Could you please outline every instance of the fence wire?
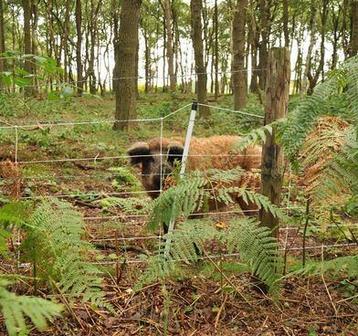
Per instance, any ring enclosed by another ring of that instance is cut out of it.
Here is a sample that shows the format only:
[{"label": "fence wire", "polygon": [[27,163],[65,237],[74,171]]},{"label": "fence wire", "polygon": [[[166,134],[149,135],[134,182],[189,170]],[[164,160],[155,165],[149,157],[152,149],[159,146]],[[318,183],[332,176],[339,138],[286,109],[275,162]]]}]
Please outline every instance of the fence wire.
[{"label": "fence wire", "polygon": [[[135,157],[149,157],[158,156],[160,159],[162,168],[163,160],[169,156],[163,153],[164,122],[173,116],[182,112],[186,111],[191,104],[185,104],[185,105],[170,113],[165,116],[154,118],[142,118],[127,120],[121,120],[111,119],[87,121],[70,121],[30,122],[26,124],[20,124],[12,125],[6,122],[6,126],[0,126],[0,130],[14,130],[14,149],[13,162],[17,167],[39,164],[53,164],[81,162],[96,162],[108,160],[125,160],[133,156],[126,155],[83,157],[73,158],[68,157],[53,159],[25,160],[19,160],[19,138],[20,132],[49,128],[81,126],[102,124],[108,125],[120,122],[153,123],[159,124],[160,153],[149,155],[139,155]],[[160,177],[160,190],[150,190],[107,192],[108,191],[94,192],[81,192],[56,194],[56,193],[26,196],[22,196],[21,199],[33,199],[33,200],[53,197],[77,200],[86,197],[102,197],[119,196],[126,197],[131,196],[146,195],[163,191],[163,171],[158,174]],[[139,220],[143,223],[149,218],[148,214],[133,214],[124,213],[117,215],[97,216],[99,215],[83,216],[88,228],[99,227],[104,227],[108,221],[118,221],[120,222],[132,219]],[[132,236],[124,236],[124,232],[122,232],[122,237],[118,237],[116,232],[116,237],[97,238],[91,238],[90,241],[94,243],[123,242],[150,240],[154,240],[163,241],[163,235],[161,230],[158,235]],[[196,212],[192,217],[211,216],[218,216],[244,214],[244,215],[255,214],[260,210],[240,210]],[[282,251],[302,251],[303,247],[290,246],[289,241],[289,231],[297,231],[297,236],[302,227],[290,227],[287,222],[285,227],[281,227],[279,231],[285,233],[284,241]],[[76,175],[70,175],[24,176],[22,180],[35,180],[42,181],[48,179],[57,178],[76,179],[93,178],[92,174]],[[292,205],[290,202],[290,198],[292,186],[290,172],[289,183],[287,187],[287,202],[285,206],[279,207],[280,211],[286,211],[287,214],[294,210],[298,210],[303,211],[303,207]],[[353,247],[358,247],[357,242],[344,244],[327,244],[315,245],[304,247],[307,250]],[[197,105],[207,107],[218,110],[262,119],[263,116],[207,104],[199,104]],[[223,154],[218,155],[202,154],[189,154],[188,157],[219,158],[228,157],[261,157],[261,155]],[[344,225],[330,224],[325,226],[330,229],[337,228],[352,228],[358,226],[358,222]],[[236,253],[227,254],[213,255],[206,257],[201,257],[201,259],[213,258],[230,258],[240,256]],[[143,263],[144,261],[137,259],[128,259],[124,256],[123,259],[127,264]],[[103,176],[114,178],[115,173],[111,172],[106,172]],[[21,241],[20,232],[17,233],[16,244],[20,245]],[[114,264],[118,261],[105,261],[96,263],[105,264]],[[137,174],[143,178],[147,174]],[[20,263],[20,256],[18,253],[18,263]],[[211,188],[204,190],[211,191]],[[310,227],[316,228],[313,224]],[[1,166],[5,162],[0,162]]]}]

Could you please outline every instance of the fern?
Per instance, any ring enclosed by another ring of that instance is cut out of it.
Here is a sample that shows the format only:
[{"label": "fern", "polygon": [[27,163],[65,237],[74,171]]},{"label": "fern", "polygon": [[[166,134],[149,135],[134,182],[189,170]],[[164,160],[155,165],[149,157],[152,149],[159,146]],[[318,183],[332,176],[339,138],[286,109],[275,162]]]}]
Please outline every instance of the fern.
[{"label": "fern", "polygon": [[204,255],[211,254],[207,249],[207,244],[214,240],[218,241],[227,246],[228,253],[239,252],[241,260],[249,265],[251,271],[269,287],[273,293],[277,290],[281,264],[281,259],[278,250],[278,243],[271,235],[269,229],[259,226],[255,220],[244,218],[231,222],[227,230],[221,230],[217,228],[211,220],[190,220],[183,223],[173,232],[171,233],[172,243],[169,256],[165,257],[163,252],[164,247],[160,249],[158,255],[147,259],[149,264],[147,269],[141,276],[135,288],[138,289],[145,284],[163,279],[183,273],[182,264],[190,265],[196,262]]},{"label": "fern", "polygon": [[268,228],[260,226],[254,219],[245,218],[247,219],[236,220],[231,222],[230,230],[226,233],[225,238],[227,243],[228,249],[230,253],[237,251],[239,252],[242,262],[248,263],[251,268],[252,273],[265,283],[273,292],[278,290],[278,281],[280,277],[280,273],[282,262],[279,254],[278,243],[276,239],[272,237],[271,231]]},{"label": "fern", "polygon": [[313,261],[306,264],[305,267],[301,267],[298,269],[288,274],[286,277],[301,275],[303,274],[312,276],[317,275],[328,273],[331,275],[337,275],[341,273],[345,273],[348,277],[357,278],[358,276],[358,255],[349,256],[339,257],[331,260],[323,261]]},{"label": "fern", "polygon": [[328,79],[317,86],[312,96],[305,97],[293,112],[289,115],[286,123],[282,124],[279,128],[281,136],[281,141],[284,146],[285,152],[292,161],[296,161],[296,155],[303,144],[307,135],[312,129],[316,121],[320,116],[327,115],[334,115],[339,116],[351,122],[358,123],[358,107],[357,109],[358,99],[357,81],[358,73],[358,57],[356,56],[345,62],[339,70],[332,72]]},{"label": "fern", "polygon": [[232,196],[233,194],[237,197],[241,197],[246,204],[255,204],[259,209],[263,209],[271,213],[274,217],[279,218],[283,220],[288,220],[287,216],[275,205],[271,203],[269,199],[265,196],[261,194],[252,191],[248,189],[235,187],[225,187],[227,188],[222,188],[217,191],[216,198],[220,201],[224,202],[226,204],[234,203]]},{"label": "fern", "polygon": [[36,297],[20,296],[8,291],[6,287],[12,283],[5,279],[0,279],[0,305],[2,314],[5,319],[5,323],[9,336],[22,335],[27,335],[29,331],[27,325],[27,318],[29,318],[36,328],[41,331],[45,330],[47,327],[47,321],[52,321],[54,318],[59,316],[63,308],[59,304]]},{"label": "fern", "polygon": [[103,292],[101,288],[102,278],[99,269],[87,261],[88,257],[95,254],[95,250],[89,243],[85,242],[81,239],[84,234],[84,223],[80,214],[71,208],[69,204],[55,200],[43,201],[31,216],[27,222],[30,228],[28,232],[26,240],[23,242],[22,247],[28,260],[35,264],[40,276],[51,284],[55,284],[61,292],[69,294],[73,298],[80,298],[84,301],[90,302],[98,306],[102,306],[111,309],[110,305],[105,301]]},{"label": "fern", "polygon": [[207,181],[201,176],[196,175],[191,177],[182,179],[177,186],[172,187],[160,195],[154,202],[152,215],[149,224],[149,228],[153,230],[163,223],[168,227],[171,220],[174,221],[181,216],[187,217],[194,212],[202,208],[204,202],[205,188]]},{"label": "fern", "polygon": [[187,176],[179,181],[178,185],[170,188],[164,192],[154,201],[152,214],[149,223],[149,229],[153,230],[159,227],[163,222],[167,227],[172,219],[174,221],[181,217],[185,219],[195,212],[199,211],[203,211],[207,208],[209,200],[213,200],[217,203],[222,203],[227,205],[236,203],[238,197],[240,197],[248,204],[256,205],[259,209],[263,208],[273,214],[273,216],[286,220],[284,214],[264,196],[245,187],[236,187],[230,185],[243,184],[246,176],[241,168],[226,171],[210,170],[207,173],[199,172]]},{"label": "fern", "polygon": [[19,227],[20,227],[25,224],[25,220],[24,219],[28,214],[29,206],[30,205],[24,202],[12,202],[14,203],[9,203],[0,208],[0,225],[4,227],[5,228],[9,228],[14,226]]},{"label": "fern", "polygon": [[262,126],[258,128],[254,129],[248,133],[237,142],[234,146],[234,150],[239,152],[245,149],[250,146],[252,146],[259,143],[263,143],[266,141],[267,135],[271,135],[273,133],[273,129],[277,123],[282,122],[281,120],[270,124]]}]

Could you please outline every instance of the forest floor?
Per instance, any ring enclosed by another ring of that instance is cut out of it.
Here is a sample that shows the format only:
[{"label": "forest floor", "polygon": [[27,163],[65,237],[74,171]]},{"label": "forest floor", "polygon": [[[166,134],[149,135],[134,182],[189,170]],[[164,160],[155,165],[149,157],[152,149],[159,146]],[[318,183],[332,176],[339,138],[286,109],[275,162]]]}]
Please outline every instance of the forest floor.
[{"label": "forest floor", "polygon": [[[234,260],[218,258],[202,261],[178,278],[150,285],[137,292],[133,292],[133,286],[146,265],[139,262],[139,255],[153,251],[158,240],[155,234],[148,234],[146,227],[149,199],[135,180],[135,171],[128,167],[127,159],[121,157],[131,143],[160,135],[160,125],[157,121],[152,123],[140,123],[129,134],[111,130],[112,123],[44,126],[45,121],[73,121],[113,120],[114,98],[101,99],[94,97],[78,98],[65,101],[24,101],[13,98],[6,103],[4,116],[0,118],[1,124],[34,125],[27,129],[18,126],[18,146],[15,146],[14,129],[2,130],[0,137],[0,157],[13,159],[16,153],[21,169],[21,195],[24,199],[42,196],[57,196],[72,203],[85,217],[87,239],[101,251],[101,258],[95,261],[108,273],[105,285],[107,297],[115,309],[115,315],[94,308],[89,305],[77,304],[67,315],[67,319],[58,319],[45,335],[268,335],[338,335],[351,336],[358,335],[358,320],[357,279],[327,275],[311,277],[293,276],[283,280],[281,293],[275,299],[257,291],[252,285],[252,279],[243,271],[232,267]],[[199,119],[195,127],[195,135],[206,136],[213,134],[241,134],[260,123],[256,120],[213,110],[213,118],[209,124]],[[138,109],[140,118],[156,118],[169,113],[191,102],[191,97],[185,95],[153,94],[139,100]],[[308,231],[307,246],[346,244],[346,240],[337,229],[323,234],[315,227],[310,227]],[[164,124],[163,134],[167,136],[184,136],[190,107],[175,115]],[[331,247],[322,252],[320,248],[307,251],[307,259],[328,259],[342,255],[357,254],[357,247]],[[302,247],[302,225],[280,231],[281,247],[298,248]],[[301,250],[288,252],[287,259],[288,268],[302,259]],[[251,113],[262,114],[262,109],[255,99],[251,99],[248,109]],[[293,214],[304,209],[298,196],[289,205]],[[4,194],[17,187],[11,183],[1,185]],[[30,295],[33,290],[32,286],[22,286],[17,289]],[[230,97],[221,97],[220,106],[230,106]],[[216,214],[217,222],[224,222],[229,219],[228,215]],[[0,264],[1,271],[13,271],[13,265]],[[29,270],[23,268],[24,275],[30,275]],[[75,158],[86,158],[79,161]]]}]

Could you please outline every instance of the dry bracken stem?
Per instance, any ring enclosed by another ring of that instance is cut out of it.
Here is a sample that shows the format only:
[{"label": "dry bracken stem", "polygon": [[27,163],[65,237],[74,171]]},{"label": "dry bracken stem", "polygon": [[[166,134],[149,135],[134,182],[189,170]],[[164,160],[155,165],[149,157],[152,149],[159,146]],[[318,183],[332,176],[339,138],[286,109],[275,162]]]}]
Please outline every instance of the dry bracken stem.
[{"label": "dry bracken stem", "polygon": [[311,199],[307,199],[306,206],[305,220],[305,224],[303,233],[302,248],[302,262],[304,268],[306,261],[306,237],[307,229],[309,222],[310,201],[310,200]]},{"label": "dry bracken stem", "polygon": [[246,298],[238,289],[233,283],[225,274],[220,268],[212,259],[204,250],[203,252],[205,256],[213,265],[220,273],[225,279],[235,290],[244,300],[245,302],[251,306],[251,304]]},{"label": "dry bracken stem", "polygon": [[[326,290],[328,296],[336,317],[338,316],[338,312],[336,307],[334,303],[331,295],[325,280],[323,272],[322,271],[321,276],[322,280]],[[322,245],[321,254],[321,258],[322,264],[324,261],[324,249]]]}]

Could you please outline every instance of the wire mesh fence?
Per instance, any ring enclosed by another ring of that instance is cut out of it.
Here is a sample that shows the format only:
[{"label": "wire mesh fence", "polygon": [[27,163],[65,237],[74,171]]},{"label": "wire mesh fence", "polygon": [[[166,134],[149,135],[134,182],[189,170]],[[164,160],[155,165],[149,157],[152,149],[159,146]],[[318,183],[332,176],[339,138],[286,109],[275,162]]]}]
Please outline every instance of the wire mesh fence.
[{"label": "wire mesh fence", "polygon": [[[127,165],[127,160],[134,157],[128,154],[112,155],[106,155],[103,151],[92,156],[79,157],[76,152],[61,157],[56,153],[50,157],[41,152],[35,155],[23,152],[28,150],[27,139],[22,137],[24,132],[40,132],[46,129],[57,129],[72,128],[76,126],[87,127],[95,125],[103,125],[110,128],[115,122],[129,122],[125,120],[106,119],[108,120],[80,121],[30,122],[25,124],[0,126],[0,131],[11,135],[13,139],[11,143],[12,150],[7,161],[0,162],[0,167],[12,162],[20,172],[29,169],[24,176],[7,176],[2,185],[10,182],[23,184],[25,189],[29,184],[35,192],[24,191],[19,198],[25,200],[36,200],[54,197],[65,199],[75,204],[83,213],[87,228],[88,235],[87,239],[94,244],[105,244],[114,243],[116,247],[121,246],[123,254],[122,259],[129,264],[143,263],[143,260],[126,253],[130,242],[156,241],[163,241],[163,234],[146,234],[143,229],[150,215],[145,209],[135,209],[133,214],[119,209],[104,209],[95,202],[113,197],[127,200],[131,198],[140,199],[145,203],[150,203],[148,195],[157,194],[163,191],[163,170],[158,173],[161,180],[159,189],[149,190],[113,190],[112,185],[116,173],[107,169],[113,165]],[[302,225],[293,226],[282,222],[280,229],[280,239],[281,251],[300,252],[304,249],[308,251],[337,248],[351,248],[358,247],[357,242],[351,241],[332,240],[328,243],[310,241],[304,248],[302,244]],[[164,153],[163,144],[165,134],[171,130],[165,130],[167,121],[178,115],[189,122],[188,112],[191,104],[186,104],[163,117],[155,118],[140,118],[129,121],[153,126],[160,145],[159,153],[150,154],[148,157],[158,156],[160,160],[160,167],[164,167],[162,162],[168,158],[168,153]],[[193,217],[231,218],[236,216],[249,215],[257,215],[258,210],[245,210],[233,207],[220,211],[203,211],[195,213]],[[295,211],[304,214],[304,207],[291,201],[292,191],[292,174],[289,174],[288,181],[284,188],[286,203],[278,209],[289,214]],[[261,159],[261,155],[239,154],[193,154],[189,152],[188,158],[209,158],[215,160],[243,156]],[[220,111],[261,119],[260,115],[204,104],[198,104]],[[331,224],[326,225],[326,230],[339,230],[354,229],[358,223],[348,223],[343,225]],[[51,179],[65,184],[67,191],[48,189]],[[82,167],[67,174],[63,174],[67,165],[82,164],[91,163],[92,167]],[[232,258],[238,257],[237,253],[229,254],[224,253],[219,257]],[[114,264],[118,261],[105,259],[95,263]],[[100,181],[99,190],[92,190],[94,180]],[[30,173],[36,165],[40,171],[37,175]],[[73,190],[73,184],[81,184],[82,190]],[[138,178],[144,178],[147,174],[137,173]],[[20,243],[20,235],[17,235],[17,243]],[[214,253],[210,258],[219,258]],[[47,172],[54,168],[51,174]],[[313,225],[312,230],[318,229]],[[139,157],[145,157],[142,153]],[[84,174],[81,169],[85,170]]]}]

